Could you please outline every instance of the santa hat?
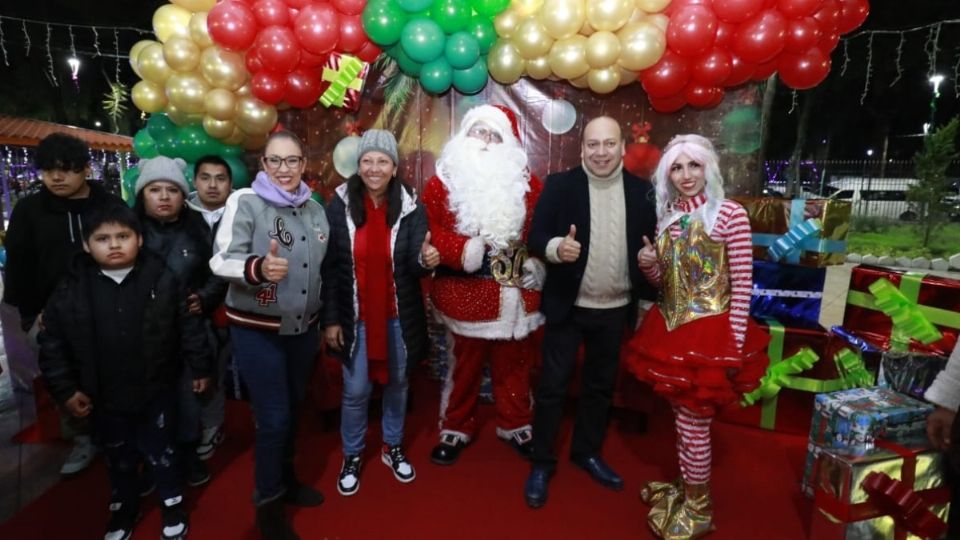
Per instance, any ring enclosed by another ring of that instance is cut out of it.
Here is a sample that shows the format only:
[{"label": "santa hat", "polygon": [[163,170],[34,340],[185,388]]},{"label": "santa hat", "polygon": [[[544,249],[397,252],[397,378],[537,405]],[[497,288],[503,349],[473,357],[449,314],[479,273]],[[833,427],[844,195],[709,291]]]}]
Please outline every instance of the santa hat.
[{"label": "santa hat", "polygon": [[520,142],[519,122],[516,115],[512,110],[505,106],[501,105],[480,105],[469,110],[464,117],[461,123],[461,132],[465,133],[471,129],[474,124],[481,121],[498,131],[502,137],[506,136],[508,133],[512,133],[517,142]]}]

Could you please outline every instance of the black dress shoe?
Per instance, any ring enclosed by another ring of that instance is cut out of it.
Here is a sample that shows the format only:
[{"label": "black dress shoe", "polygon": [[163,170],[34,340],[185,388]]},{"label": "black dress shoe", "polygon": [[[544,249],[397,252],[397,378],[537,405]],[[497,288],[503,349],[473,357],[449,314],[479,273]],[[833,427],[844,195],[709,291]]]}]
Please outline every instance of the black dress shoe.
[{"label": "black dress shoe", "polygon": [[533,468],[525,484],[524,494],[526,503],[529,507],[534,509],[542,507],[546,502],[548,494],[548,487],[550,476],[550,471],[542,467],[533,467]]},{"label": "black dress shoe", "polygon": [[531,460],[534,452],[532,434],[530,430],[525,430],[516,432],[508,439],[502,439],[507,443],[523,458],[527,460]]},{"label": "black dress shoe", "polygon": [[571,458],[573,463],[587,471],[593,480],[610,489],[616,491],[622,490],[624,486],[622,478],[614,471],[597,455],[578,458]]},{"label": "black dress shoe", "polygon": [[433,448],[430,458],[433,463],[440,465],[451,465],[455,463],[459,457],[461,452],[466,445],[463,440],[453,435],[446,434],[441,437],[441,442]]},{"label": "black dress shoe", "polygon": [[288,483],[286,491],[284,495],[284,501],[288,504],[298,507],[313,507],[321,505],[325,500],[324,494],[310,486],[295,481],[291,483]]}]

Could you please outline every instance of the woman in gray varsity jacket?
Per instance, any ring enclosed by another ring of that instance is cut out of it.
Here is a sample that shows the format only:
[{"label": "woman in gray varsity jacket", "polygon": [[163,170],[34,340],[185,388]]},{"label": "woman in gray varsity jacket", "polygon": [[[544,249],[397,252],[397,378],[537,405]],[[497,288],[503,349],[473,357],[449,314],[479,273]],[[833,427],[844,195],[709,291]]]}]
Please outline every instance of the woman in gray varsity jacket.
[{"label": "woman in gray varsity jacket", "polygon": [[321,493],[297,481],[293,467],[296,409],[306,392],[318,345],[317,325],[320,315],[321,264],[328,247],[329,225],[322,206],[310,198],[311,191],[302,180],[305,163],[303,145],[294,133],[278,132],[269,137],[261,161],[262,169],[250,188],[238,190],[230,196],[216,238],[215,253],[209,264],[214,273],[230,281],[226,304],[235,356],[241,376],[249,391],[256,424],[255,457],[255,494],[257,526],[264,540],[297,538],[284,514],[284,503],[300,506],[317,506],[324,500]]}]

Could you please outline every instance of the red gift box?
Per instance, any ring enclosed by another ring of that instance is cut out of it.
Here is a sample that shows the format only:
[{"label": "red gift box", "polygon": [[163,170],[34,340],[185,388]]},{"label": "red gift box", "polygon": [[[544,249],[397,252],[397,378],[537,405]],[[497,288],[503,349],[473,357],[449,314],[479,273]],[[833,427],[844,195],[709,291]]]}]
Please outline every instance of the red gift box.
[{"label": "red gift box", "polygon": [[[846,308],[842,325],[845,329],[863,338],[869,343],[882,350],[904,350],[948,357],[956,346],[960,327],[960,280],[864,265],[852,268]],[[918,312],[940,331],[943,338],[925,345],[915,339],[909,339],[909,344],[890,339],[894,329],[893,320],[876,306],[876,298],[870,291],[869,287],[880,279],[886,279],[912,302],[918,306]]]},{"label": "red gift box", "polygon": [[321,103],[329,107],[324,101],[324,97],[328,96],[327,92],[331,91],[342,72],[345,60],[360,62],[362,66],[356,76],[342,81],[345,85],[342,101],[336,96],[330,96],[333,100],[331,105],[354,111],[359,109],[363,86],[371,65],[352,56],[334,52],[328,58],[322,69],[321,81],[324,86],[324,93],[321,97]]}]

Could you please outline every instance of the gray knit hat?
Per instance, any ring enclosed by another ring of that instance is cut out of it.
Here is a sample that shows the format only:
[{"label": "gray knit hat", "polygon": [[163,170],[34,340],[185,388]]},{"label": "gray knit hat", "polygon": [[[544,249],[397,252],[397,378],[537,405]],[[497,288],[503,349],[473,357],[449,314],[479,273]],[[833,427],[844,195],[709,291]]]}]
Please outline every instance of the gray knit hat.
[{"label": "gray knit hat", "polygon": [[164,156],[159,156],[149,159],[139,161],[140,174],[135,185],[135,192],[138,196],[143,189],[149,184],[156,181],[167,181],[176,184],[183,192],[185,196],[190,192],[185,176],[184,172],[187,166],[186,162],[180,158],[171,158]]},{"label": "gray knit hat", "polygon": [[371,129],[364,132],[359,143],[358,158],[358,163],[366,153],[373,151],[378,151],[383,153],[390,157],[395,165],[399,164],[397,145],[394,135],[389,131],[377,129]]}]

